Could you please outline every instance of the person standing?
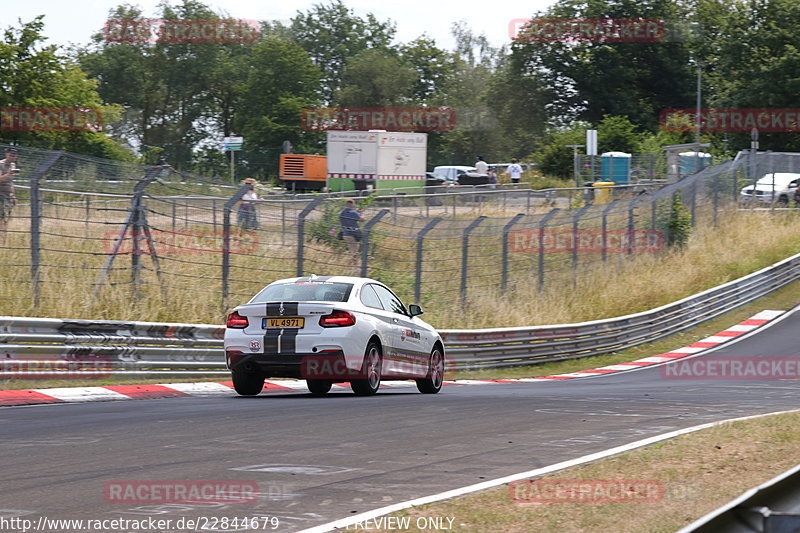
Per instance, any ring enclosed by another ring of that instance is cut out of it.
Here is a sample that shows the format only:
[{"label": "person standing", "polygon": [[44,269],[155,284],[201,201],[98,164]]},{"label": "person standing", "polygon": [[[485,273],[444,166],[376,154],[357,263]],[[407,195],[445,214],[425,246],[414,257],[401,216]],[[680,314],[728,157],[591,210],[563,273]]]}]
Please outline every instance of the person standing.
[{"label": "person standing", "polygon": [[247,178],[242,182],[249,187],[242,197],[238,212],[238,217],[239,225],[245,230],[252,230],[257,229],[258,225],[256,210],[256,206],[254,201],[259,199],[255,189],[255,180],[252,178]]},{"label": "person standing", "polygon": [[358,265],[358,256],[360,249],[360,242],[362,239],[362,233],[358,223],[365,220],[361,210],[355,210],[355,201],[352,199],[348,199],[344,208],[339,215],[339,220],[341,228],[342,239],[347,243],[351,257],[352,265]]},{"label": "person standing", "polygon": [[5,149],[5,158],[0,161],[0,243],[5,243],[7,226],[13,209],[16,204],[16,199],[14,189],[13,178],[19,171],[16,166],[17,151],[14,147]]},{"label": "person standing", "polygon": [[484,160],[483,156],[477,156],[477,162],[475,163],[476,173],[483,175],[488,175],[488,171],[489,167],[487,163]]},{"label": "person standing", "polygon": [[512,158],[511,163],[506,170],[506,174],[510,176],[512,183],[519,183],[521,178],[522,172],[522,168],[519,164],[517,158]]},{"label": "person standing", "polygon": [[496,188],[498,181],[496,170],[493,168],[489,168],[488,173],[488,178],[489,188],[494,189]]}]

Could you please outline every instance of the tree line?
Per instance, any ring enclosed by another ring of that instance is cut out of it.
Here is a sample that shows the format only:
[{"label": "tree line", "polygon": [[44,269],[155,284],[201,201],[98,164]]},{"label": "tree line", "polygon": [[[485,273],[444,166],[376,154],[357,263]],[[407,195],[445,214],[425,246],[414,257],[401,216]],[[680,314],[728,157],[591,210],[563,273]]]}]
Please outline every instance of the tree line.
[{"label": "tree line", "polygon": [[[245,148],[237,154],[238,172],[263,179],[276,175],[278,155],[288,140],[296,153],[325,153],[325,133],[302,127],[300,112],[310,108],[448,107],[455,112],[455,128],[429,133],[429,165],[473,163],[478,154],[490,161],[507,161],[514,157],[536,161],[550,174],[570,174],[572,150],[564,145],[582,144],[585,128],[599,128],[599,150],[657,151],[661,145],[694,141],[694,131],[665,131],[663,110],[695,108],[697,71],[701,70],[702,108],[791,108],[800,87],[800,57],[796,35],[800,34],[800,3],[790,0],[559,0],[547,10],[530,15],[536,21],[593,21],[657,21],[660,32],[656,39],[617,39],[599,36],[543,34],[542,25],[526,25],[508,45],[496,47],[462,22],[452,25],[453,50],[442,49],[429,34],[405,43],[397,42],[395,22],[357,14],[341,0],[330,0],[298,13],[288,24],[261,20],[257,39],[247,42],[127,42],[111,39],[100,27],[89,43],[66,50],[46,43],[42,17],[5,29],[0,47],[0,108],[88,108],[102,110],[103,128],[63,131],[21,131],[0,127],[0,140],[112,158],[153,162],[163,160],[182,170],[224,177],[229,164],[219,147],[223,136],[243,136]],[[160,4],[158,18],[164,20],[225,20],[200,0],[183,0],[176,5]],[[715,154],[749,147],[749,132],[702,131],[701,140],[710,143]],[[761,149],[800,151],[798,133],[761,133]],[[140,8],[123,4],[109,11],[109,20],[146,20]]]}]

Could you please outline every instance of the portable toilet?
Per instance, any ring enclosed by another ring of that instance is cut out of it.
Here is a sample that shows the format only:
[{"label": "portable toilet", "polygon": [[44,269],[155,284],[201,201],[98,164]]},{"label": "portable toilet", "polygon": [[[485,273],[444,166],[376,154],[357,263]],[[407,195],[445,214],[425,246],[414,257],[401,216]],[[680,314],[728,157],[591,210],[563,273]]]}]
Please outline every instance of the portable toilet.
[{"label": "portable toilet", "polygon": [[628,184],[630,178],[631,154],[620,152],[606,152],[601,155],[601,177],[603,182],[613,182],[617,184]]},{"label": "portable toilet", "polygon": [[679,172],[680,176],[690,175],[698,172],[704,168],[711,165],[713,160],[711,154],[703,152],[688,151],[679,153]]}]

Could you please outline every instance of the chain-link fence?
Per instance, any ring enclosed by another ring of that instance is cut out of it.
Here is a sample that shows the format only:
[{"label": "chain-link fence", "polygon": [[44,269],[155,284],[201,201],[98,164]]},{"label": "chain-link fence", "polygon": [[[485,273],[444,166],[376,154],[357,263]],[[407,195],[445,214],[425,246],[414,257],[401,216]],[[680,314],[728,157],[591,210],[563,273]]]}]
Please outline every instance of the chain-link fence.
[{"label": "chain-link fence", "polygon": [[[247,185],[232,187],[176,172],[167,166],[147,166],[109,161],[60,152],[19,148],[18,163],[22,170],[16,182],[17,201],[0,242],[0,300],[5,314],[63,316],[80,314],[100,318],[120,316],[120,306],[138,307],[148,319],[187,322],[207,320],[210,307],[220,315],[228,306],[244,302],[267,283],[280,278],[306,274],[371,276],[387,283],[407,299],[422,302],[435,298],[456,303],[483,294],[569,281],[602,264],[609,268],[641,253],[657,253],[682,240],[691,225],[714,225],[721,210],[736,211],[742,188],[767,173],[790,172],[800,168],[800,154],[741,154],[733,161],[711,167],[677,182],[601,189],[548,190],[464,188],[436,189],[435,194],[373,195],[355,198],[363,209],[362,238],[356,249],[339,238],[342,200],[321,194],[292,196],[258,188],[261,199],[249,199]],[[756,205],[775,209],[774,203]]]}]

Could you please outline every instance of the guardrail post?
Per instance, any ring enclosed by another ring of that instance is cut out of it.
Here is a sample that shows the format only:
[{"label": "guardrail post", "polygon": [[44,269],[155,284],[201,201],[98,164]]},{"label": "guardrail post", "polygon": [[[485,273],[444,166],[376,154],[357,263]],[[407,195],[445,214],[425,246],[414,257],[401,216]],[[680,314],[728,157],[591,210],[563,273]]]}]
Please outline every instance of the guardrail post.
[{"label": "guardrail post", "polygon": [[469,236],[473,230],[487,218],[486,216],[478,216],[464,231],[462,237],[462,267],[460,292],[462,301],[466,299],[467,287],[468,258]]},{"label": "guardrail post", "polygon": [[573,216],[572,229],[572,264],[573,274],[577,273],[578,260],[579,222],[588,209],[592,207],[592,204],[587,204],[578,210],[578,212]]},{"label": "guardrail post", "polygon": [[361,277],[367,277],[368,273],[368,260],[370,237],[372,229],[383,217],[389,213],[389,209],[382,209],[378,214],[364,224],[362,233],[361,250]]},{"label": "guardrail post", "polygon": [[550,219],[554,217],[559,210],[559,208],[554,208],[541,219],[538,224],[538,270],[537,274],[538,278],[538,289],[539,291],[543,290],[545,278],[544,277],[544,236],[545,228]]},{"label": "guardrail post", "polygon": [[505,292],[507,288],[508,274],[508,258],[509,236],[511,229],[520,219],[526,215],[522,213],[519,213],[512,218],[503,228],[502,256],[501,261],[501,291]]},{"label": "guardrail post", "polygon": [[419,303],[421,296],[422,272],[423,251],[424,245],[423,240],[426,234],[432,230],[438,223],[442,221],[442,217],[436,217],[429,222],[416,236],[416,253],[415,276],[415,285],[414,292],[415,302]]},{"label": "guardrail post", "polygon": [[304,208],[298,216],[297,225],[298,225],[297,240],[297,255],[296,276],[304,276],[304,245],[305,223],[306,218],[320,203],[324,201],[324,197],[316,197]]},{"label": "guardrail post", "polygon": [[222,236],[222,256],[221,275],[222,279],[221,296],[221,308],[223,314],[227,312],[227,302],[229,294],[230,253],[231,215],[234,206],[241,200],[243,196],[249,189],[249,184],[245,184],[240,187],[225,203],[223,207]]},{"label": "guardrail post", "polygon": [[31,278],[32,300],[34,308],[38,308],[40,303],[40,293],[41,219],[42,215],[41,210],[41,200],[39,188],[41,178],[58,160],[63,155],[64,151],[58,151],[51,154],[40,166],[35,169],[30,178],[30,225],[31,235],[30,239],[31,253]]}]

